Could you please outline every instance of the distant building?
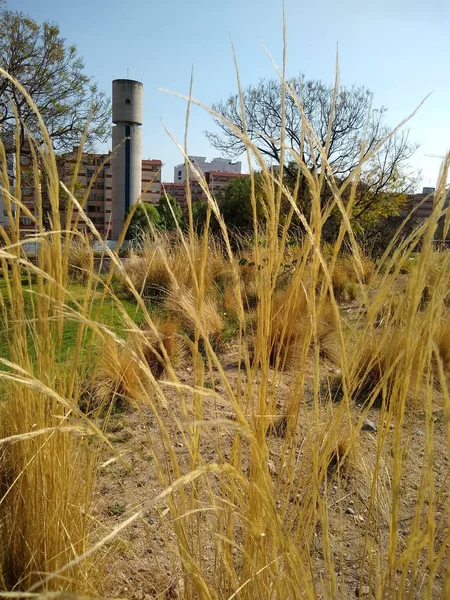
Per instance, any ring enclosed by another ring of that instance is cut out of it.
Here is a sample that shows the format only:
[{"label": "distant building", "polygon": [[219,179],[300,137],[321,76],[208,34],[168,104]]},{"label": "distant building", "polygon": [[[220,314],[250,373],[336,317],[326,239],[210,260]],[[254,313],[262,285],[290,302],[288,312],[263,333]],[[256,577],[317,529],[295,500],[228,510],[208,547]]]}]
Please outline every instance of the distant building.
[{"label": "distant building", "polygon": [[[240,162],[234,162],[225,158],[214,158],[211,162],[207,162],[206,157],[196,156],[189,156],[188,159],[192,164],[201,174],[205,174],[208,172],[222,172],[240,174],[242,163]],[[174,183],[184,183],[188,177],[186,173],[185,163],[183,163],[174,167]],[[194,178],[194,172],[190,168],[189,178]]]},{"label": "distant building", "polygon": [[205,174],[205,178],[208,185],[209,189],[213,194],[228,186],[231,181],[237,178],[249,177],[248,175],[239,173],[232,172],[210,171]]},{"label": "distant building", "polygon": [[161,184],[161,174],[162,164],[161,160],[155,159],[142,160],[142,200],[154,205],[158,205],[162,193]]},{"label": "distant building", "polygon": [[[224,188],[233,180],[237,178],[246,178],[250,175],[238,173],[215,171],[209,171],[204,174],[205,181],[211,195],[217,194],[220,190]],[[187,182],[180,183],[176,182],[174,183],[162,183],[162,188],[176,199],[184,211],[187,207]],[[207,200],[206,195],[199,181],[195,178],[190,178],[189,184],[191,199],[193,203]]]},{"label": "distant building", "polygon": [[171,196],[175,198],[180,205],[183,210],[185,209],[186,205],[186,190],[185,183],[162,183],[162,196],[166,193]]},{"label": "distant building", "polygon": [[[14,153],[6,156],[7,174],[9,182],[10,193],[19,198],[19,195],[16,190],[18,170],[20,170],[20,199],[26,211],[22,209],[19,218],[19,230],[22,237],[35,232],[35,223],[33,219],[35,212],[36,195],[34,170],[31,159],[23,153],[20,157],[20,164],[16,165],[16,157]],[[0,225],[4,227],[9,225],[7,205],[4,195],[0,193]],[[13,202],[12,211],[14,217],[17,206]]]},{"label": "distant building", "polygon": [[[83,208],[86,214],[103,236],[107,230],[107,217],[112,209],[107,207],[107,179],[111,172],[109,154],[83,153],[78,170],[74,191],[74,195],[81,203],[89,187],[89,194]],[[72,152],[65,153],[57,158],[60,180],[68,187],[72,184],[77,159],[78,147],[74,147]],[[81,217],[77,208],[72,206],[71,223],[66,225],[73,229],[76,223],[79,230],[88,230],[88,226]],[[63,194],[60,198],[61,215],[63,226],[65,226],[68,204]]]},{"label": "distant building", "polygon": [[[111,238],[112,188],[112,171],[110,154],[102,154],[84,153],[79,167],[75,192],[77,196],[83,197],[90,185],[91,186],[84,210],[99,232],[106,237]],[[161,173],[162,161],[157,159],[142,160],[141,193],[142,201],[158,205],[161,194]],[[62,155],[58,160],[61,180],[67,184],[71,182],[77,158],[78,148],[74,147],[72,152]],[[78,228],[87,230],[87,226],[82,219],[79,219],[78,210],[74,207],[71,222],[72,228],[78,219]],[[61,209],[65,211],[63,204]]]},{"label": "distant building", "polygon": [[[16,166],[15,163],[15,155],[6,155],[6,162],[7,174],[9,185],[10,190],[13,194],[14,191],[15,183]],[[8,216],[7,205],[3,194],[0,190],[0,225],[4,227],[8,225]],[[1,166],[0,169],[1,172]]]},{"label": "distant building", "polygon": [[[435,201],[435,188],[431,187],[424,187],[421,193],[408,195],[408,202],[405,208],[405,214],[407,214],[415,208],[412,219],[426,220],[432,213]],[[445,207],[450,203],[450,192],[446,197]]]}]

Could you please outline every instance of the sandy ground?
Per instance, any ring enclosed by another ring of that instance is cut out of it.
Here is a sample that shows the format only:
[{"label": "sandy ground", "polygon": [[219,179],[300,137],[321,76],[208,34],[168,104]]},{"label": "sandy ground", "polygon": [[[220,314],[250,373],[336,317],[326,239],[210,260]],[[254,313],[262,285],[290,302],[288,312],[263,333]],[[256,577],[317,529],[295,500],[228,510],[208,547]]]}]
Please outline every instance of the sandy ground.
[{"label": "sandy ground", "polygon": [[[372,408],[366,416],[370,423],[358,435],[357,455],[339,475],[330,471],[323,493],[328,514],[329,530],[327,536],[335,567],[335,598],[375,597],[378,582],[372,582],[371,595],[367,587],[370,565],[362,557],[373,556],[373,565],[383,566],[387,555],[392,507],[392,428],[382,422],[380,409]],[[437,554],[448,529],[449,509],[449,456],[446,426],[440,396],[436,391],[436,402],[430,420],[423,410],[416,409],[407,414],[402,431],[403,465],[398,508],[398,558],[415,548],[425,554],[427,541],[427,519],[436,521],[434,546]],[[100,469],[94,500],[94,513],[100,524],[99,534],[106,534],[162,491],[164,486],[157,474],[154,456],[164,457],[168,442],[162,438],[155,413],[145,401],[137,408],[128,407],[112,416],[108,425],[109,436],[123,461],[115,460]],[[148,600],[152,598],[183,598],[183,580],[170,506],[163,500],[124,530],[108,547],[102,561],[106,583],[102,593],[106,596]],[[183,392],[184,408],[180,394],[171,388],[166,389],[167,408],[159,408],[159,412],[167,427],[169,440],[183,473],[189,472],[190,462],[189,450],[183,436],[184,424],[195,419],[191,393]],[[233,427],[221,424],[207,428],[208,433],[202,434],[200,444],[203,463],[229,459],[233,437]],[[206,388],[215,388],[216,397],[203,397],[203,419],[235,418],[218,372],[214,370],[206,376]],[[269,469],[275,485],[285,485],[288,474],[281,468],[285,453],[291,450],[282,435],[268,435]],[[312,364],[307,367],[303,392],[303,406],[297,427],[297,464],[300,471],[305,460],[300,443],[302,430],[312,421],[313,410],[312,401]],[[319,522],[311,539],[311,554],[317,574],[318,598],[324,597],[321,582],[324,569],[323,531]],[[379,484],[375,499],[376,509],[370,513],[372,473],[374,469],[378,436],[383,430],[386,436],[379,473]],[[281,409],[292,395],[296,380],[293,374],[287,374],[276,383],[277,404]],[[233,388],[237,386],[238,368],[235,349],[231,345],[221,358],[228,380]],[[443,580],[448,559],[448,547],[434,578],[431,598],[443,598]],[[422,490],[425,464],[432,468],[434,485],[425,496],[424,505],[416,511],[418,494]],[[424,598],[428,571],[419,565],[419,572],[410,598]],[[214,559],[214,546],[211,540],[200,549],[204,574],[210,572]],[[193,384],[192,368],[187,363],[177,371],[180,383]],[[336,374],[336,366],[324,360],[320,367],[322,382]],[[319,411],[323,424],[335,408],[330,401],[323,399]],[[403,571],[399,567],[389,597],[397,597],[396,591]],[[351,420],[356,423],[361,416],[361,407],[356,404],[351,408]],[[357,307],[357,303],[342,308],[350,322]],[[303,492],[294,487],[290,500],[292,507]],[[426,440],[432,428],[434,444],[431,454]],[[292,509],[285,508],[284,518],[290,522]],[[421,539],[411,535],[412,526],[422,535]],[[404,283],[400,281],[393,293],[400,293]],[[243,470],[247,469],[248,458],[243,454]],[[208,527],[208,520],[203,520],[199,526]],[[112,456],[106,451],[104,461]],[[233,559],[238,563],[239,558],[236,552]]]}]

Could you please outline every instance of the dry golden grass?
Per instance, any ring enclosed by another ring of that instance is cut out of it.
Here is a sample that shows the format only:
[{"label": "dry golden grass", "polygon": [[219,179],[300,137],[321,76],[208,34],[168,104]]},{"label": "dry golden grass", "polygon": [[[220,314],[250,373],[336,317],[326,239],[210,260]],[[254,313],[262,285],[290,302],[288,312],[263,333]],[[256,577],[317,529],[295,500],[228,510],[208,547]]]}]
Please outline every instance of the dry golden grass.
[{"label": "dry golden grass", "polygon": [[[160,323],[155,323],[157,331],[157,336],[153,331],[148,329],[144,330],[144,338],[136,341],[136,345],[141,345],[144,356],[152,374],[156,378],[160,378],[167,370],[168,365],[174,369],[179,368],[186,356],[186,346],[180,335],[178,323],[171,321],[167,321]],[[164,354],[162,351],[162,346],[164,349]]]},{"label": "dry golden grass", "polygon": [[107,410],[116,405],[124,402],[137,403],[139,399],[146,395],[145,380],[142,375],[142,371],[137,359],[137,355],[133,352],[131,347],[119,345],[112,340],[106,342],[101,348],[99,357],[88,392],[87,410]]},{"label": "dry golden grass", "polygon": [[285,289],[276,291],[273,296],[270,335],[270,362],[271,366],[295,368],[302,359],[302,355],[310,347],[317,347],[320,356],[337,361],[339,356],[339,352],[336,334],[337,330],[336,321],[336,316],[330,303],[326,300],[320,303],[315,314],[316,326],[313,331],[311,320],[313,298],[307,296],[306,287],[300,286],[295,282]]},{"label": "dry golden grass", "polygon": [[197,307],[195,297],[187,288],[177,290],[177,295],[174,294],[168,297],[165,305],[169,312],[173,313],[179,319],[184,330],[192,337],[197,327],[203,337],[215,336],[219,336],[223,330],[224,324],[223,317],[221,313],[218,300],[215,296],[205,296],[202,300],[201,306]]},{"label": "dry golden grass", "polygon": [[93,253],[91,249],[92,243],[92,239],[90,236],[80,235],[75,237],[69,242],[68,263],[68,277],[70,281],[82,283],[88,280],[92,275],[94,268]]},{"label": "dry golden grass", "polygon": [[441,322],[436,335],[435,340],[437,347],[439,357],[446,372],[450,371],[450,321],[446,319]]},{"label": "dry golden grass", "polygon": [[344,266],[339,263],[336,263],[331,275],[333,290],[335,297],[338,301],[345,301],[350,298],[348,298],[348,291],[352,283],[353,283],[349,276],[348,270]]},{"label": "dry golden grass", "polygon": [[169,269],[167,265],[167,258],[164,247],[157,245],[152,246],[150,243],[144,247],[144,250],[138,253],[134,252],[131,253],[125,265],[125,271],[133,285],[140,294],[146,296],[153,296],[166,293],[170,289],[172,282]]},{"label": "dry golden grass", "polygon": [[[187,599],[327,599],[354,597],[356,583],[366,583],[379,599],[444,597],[450,590],[450,578],[445,562],[449,546],[447,473],[432,458],[440,453],[448,431],[432,418],[437,404],[445,416],[450,411],[446,378],[448,326],[443,319],[448,282],[441,267],[429,286],[427,268],[433,259],[433,236],[444,209],[449,158],[445,162],[432,216],[378,265],[376,279],[371,264],[360,267],[362,255],[345,218],[336,244],[322,252],[321,238],[325,217],[320,190],[328,184],[333,209],[347,216],[352,207],[343,205],[345,187],[335,181],[323,150],[306,120],[302,119],[303,133],[321,155],[326,174],[308,171],[299,159],[299,177],[305,177],[313,209],[307,219],[279,174],[266,168],[257,150],[246,140],[250,159],[261,165],[266,218],[242,252],[235,252],[213,197],[207,199],[221,229],[221,244],[212,240],[208,229],[198,238],[190,221],[188,234],[157,234],[124,264],[116,253],[105,249],[112,266],[103,281],[91,270],[84,280],[86,295],[75,300],[66,286],[70,262],[68,248],[62,248],[58,178],[52,153],[39,154],[40,168],[46,170],[54,231],[37,231],[42,250],[36,266],[21,252],[19,229],[13,225],[0,255],[5,292],[0,304],[1,328],[10,359],[0,369],[1,514],[0,581],[7,591],[93,593],[102,584],[96,565],[101,557],[112,565],[113,575],[119,560],[133,561],[133,554],[114,556],[108,545],[131,526],[149,527],[149,516],[163,507],[167,532],[161,533],[172,570],[183,581],[182,596]],[[145,453],[150,485],[112,525],[90,511],[100,453],[105,466],[124,458],[98,428],[98,413],[87,415],[78,410],[84,383],[91,376],[93,397],[109,417],[117,398],[126,399],[141,419],[138,453],[131,444],[126,450],[136,462]],[[230,373],[218,351],[225,327],[221,293],[228,304],[234,303],[239,328],[232,348],[237,365]],[[307,232],[298,247],[286,249],[286,232],[280,231],[280,201],[288,202]],[[421,249],[399,302],[380,324],[379,316],[402,269],[419,244]],[[125,333],[97,321],[92,302],[94,293],[109,299],[123,322]],[[135,324],[113,291],[112,279],[119,276],[145,318],[146,331]],[[358,281],[361,304],[351,321],[345,322],[337,298],[348,292],[348,281]],[[341,402],[333,404],[320,397],[321,385],[330,372],[339,375]],[[189,337],[193,373],[180,377],[181,344],[175,321]],[[356,525],[345,520],[344,501],[348,494],[364,507]],[[70,362],[61,351],[66,324],[76,322],[77,330]],[[424,432],[421,454],[408,459],[408,449],[418,446],[414,431],[418,417]],[[167,319],[152,318],[154,294],[160,294]],[[377,427],[364,439],[362,425],[367,415],[377,419]],[[345,237],[350,267],[339,262]],[[23,274],[37,278],[36,288],[28,289]],[[145,528],[147,545],[153,545],[154,531]],[[417,486],[404,497],[405,480]],[[151,570],[160,561],[145,555]],[[324,357],[338,361],[332,371]],[[2,171],[2,188],[10,185]],[[447,253],[436,258],[446,264]]]}]

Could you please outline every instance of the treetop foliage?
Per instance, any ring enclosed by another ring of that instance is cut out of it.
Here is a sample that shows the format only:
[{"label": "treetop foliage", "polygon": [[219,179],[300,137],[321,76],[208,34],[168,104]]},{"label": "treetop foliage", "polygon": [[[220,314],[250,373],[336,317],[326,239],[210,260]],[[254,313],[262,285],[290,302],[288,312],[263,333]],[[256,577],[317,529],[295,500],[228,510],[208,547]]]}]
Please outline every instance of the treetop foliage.
[{"label": "treetop foliage", "polygon": [[[3,9],[0,13],[0,66],[23,86],[35,103],[43,120],[46,124],[55,152],[71,150],[72,146],[78,144],[85,128],[89,125],[85,148],[90,149],[96,140],[104,140],[108,137],[110,115],[109,102],[104,93],[100,91],[92,78],[85,74],[83,60],[78,54],[76,46],[70,44],[61,36],[58,24],[50,22],[38,23],[23,13]],[[42,141],[37,119],[27,100],[12,82],[4,76],[0,76],[0,126],[4,143],[7,149],[13,146],[14,134],[16,126],[13,105],[18,111],[22,149],[26,152],[26,140],[31,136],[38,141]]]}]

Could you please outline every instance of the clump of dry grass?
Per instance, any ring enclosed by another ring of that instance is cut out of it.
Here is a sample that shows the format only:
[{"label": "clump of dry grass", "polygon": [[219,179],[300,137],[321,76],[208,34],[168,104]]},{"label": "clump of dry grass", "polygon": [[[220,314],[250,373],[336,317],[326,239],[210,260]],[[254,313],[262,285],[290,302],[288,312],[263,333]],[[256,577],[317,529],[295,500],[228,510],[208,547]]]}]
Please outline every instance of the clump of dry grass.
[{"label": "clump of dry grass", "polygon": [[[211,294],[224,287],[231,280],[231,271],[230,266],[219,243],[213,240],[208,240],[205,248],[201,238],[195,237],[192,241],[162,232],[156,232],[151,236],[144,236],[140,249],[131,253],[125,264],[124,268],[136,290],[145,296],[167,296],[173,289],[175,283],[193,291],[198,287],[200,279],[205,290]],[[207,261],[203,260],[205,249],[207,253]]]},{"label": "clump of dry grass", "polygon": [[142,296],[155,296],[166,293],[170,289],[172,282],[170,271],[167,265],[167,257],[165,249],[156,244],[153,248],[144,246],[144,250],[138,253],[132,251],[125,264],[125,271],[134,287]]},{"label": "clump of dry grass", "polygon": [[[91,251],[86,251],[84,235],[77,237],[70,246],[64,246],[59,209],[58,181],[54,154],[46,150],[52,146],[45,129],[40,132],[44,143],[37,144],[30,138],[34,179],[30,184],[40,193],[44,184],[48,199],[48,216],[54,228],[48,232],[43,229],[43,203],[37,203],[36,237],[39,251],[34,260],[24,255],[18,219],[10,233],[10,240],[2,248],[0,277],[5,286],[1,298],[0,323],[4,344],[0,361],[1,400],[0,405],[0,438],[1,444],[0,485],[0,579],[6,591],[43,593],[70,590],[75,593],[95,593],[97,568],[92,561],[76,559],[86,552],[92,530],[90,515],[92,493],[97,467],[97,456],[87,442],[96,429],[94,424],[84,419],[77,406],[80,392],[78,377],[87,371],[85,363],[78,364],[89,307],[89,298],[95,276]],[[64,361],[63,337],[70,312],[69,303],[75,304],[66,288],[69,277],[86,285],[86,300],[76,305],[75,316],[77,335],[72,349],[73,363],[69,367]],[[6,151],[0,142],[0,180],[3,192],[8,189],[10,203],[15,203],[4,166]],[[16,148],[16,164],[20,165],[20,149]],[[34,281],[34,287],[23,282],[23,273],[30,283]],[[26,91],[22,90],[25,100],[32,104]]]},{"label": "clump of dry grass", "polygon": [[290,369],[295,366],[305,348],[316,344],[321,356],[336,361],[339,353],[336,341],[336,325],[334,312],[332,306],[326,301],[321,302],[317,307],[316,326],[314,333],[311,327],[311,303],[313,299],[308,300],[306,288],[298,287],[296,282],[287,288],[275,291],[271,308],[270,349],[270,366],[283,365]]},{"label": "clump of dry grass", "polygon": [[233,286],[227,285],[224,290],[223,295],[223,303],[225,314],[227,315],[232,319],[236,319],[239,313],[238,304],[238,300],[236,292]]},{"label": "clump of dry grass", "polygon": [[374,276],[375,272],[375,265],[373,260],[370,257],[364,256],[361,262],[362,267],[361,278],[363,284],[369,284],[372,280]]},{"label": "clump of dry grass", "polygon": [[[450,305],[450,294],[449,287],[450,279],[448,271],[450,260],[450,255],[448,250],[442,251],[435,251],[431,253],[426,263],[425,278],[421,298],[421,308],[425,309],[428,305],[433,297],[436,293],[440,295],[445,306]],[[412,277],[417,270],[417,264],[411,269]]]},{"label": "clump of dry grass", "polygon": [[280,362],[288,367],[292,367],[304,341],[305,333],[305,321],[304,317],[307,310],[307,300],[305,292],[301,289],[297,294],[289,294],[289,291],[283,290],[276,291],[274,295],[271,308],[270,338],[270,365],[274,367]]},{"label": "clump of dry grass", "polygon": [[338,262],[334,267],[331,276],[333,291],[335,298],[340,302],[347,300],[349,295],[348,291],[350,287],[354,282],[350,279],[348,271],[343,265]]},{"label": "clump of dry grass", "polygon": [[156,379],[162,377],[169,367],[175,369],[181,365],[186,355],[186,347],[179,333],[179,327],[177,322],[173,321],[166,321],[161,323],[154,322],[154,327],[156,327],[156,334],[152,329],[147,326],[144,330],[144,338],[140,340],[136,340],[136,344],[141,345],[145,360],[149,367],[151,372]]},{"label": "clump of dry grass", "polygon": [[91,277],[94,269],[94,256],[92,248],[92,237],[85,235],[78,235],[73,237],[69,243],[68,256],[68,264],[67,273],[70,281],[78,283],[84,283]]},{"label": "clump of dry grass", "polygon": [[440,324],[435,337],[435,342],[437,346],[438,352],[439,357],[442,362],[443,367],[446,372],[450,371],[450,321],[446,319],[440,322]]},{"label": "clump of dry grass", "polygon": [[218,301],[215,296],[206,296],[201,303],[199,308],[196,307],[196,301],[193,295],[187,288],[179,290],[177,295],[173,294],[167,300],[165,305],[169,312],[173,312],[178,318],[184,330],[191,336],[192,336],[196,327],[198,327],[202,335],[218,335],[222,332],[224,325],[223,317],[219,308]]},{"label": "clump of dry grass", "polygon": [[[145,432],[140,443],[152,460],[145,463],[161,488],[98,544],[104,546],[128,524],[138,523],[164,500],[168,530],[178,543],[173,558],[174,572],[182,574],[185,597],[304,598],[349,596],[346,578],[376,581],[378,597],[407,597],[409,585],[426,582],[427,598],[432,596],[447,545],[445,492],[432,463],[434,433],[428,422],[420,477],[412,519],[411,534],[402,538],[404,458],[404,415],[414,415],[407,404],[412,380],[430,372],[436,319],[443,314],[442,277],[433,285],[427,305],[418,320],[418,308],[437,214],[417,233],[410,246],[394,250],[370,301],[347,331],[328,286],[319,236],[330,207],[323,208],[321,191],[333,174],[326,164],[327,178],[315,171],[306,173],[312,209],[304,243],[286,252],[286,238],[280,235],[280,198],[287,199],[299,218],[306,219],[279,175],[266,168],[259,154],[265,197],[265,222],[256,226],[248,263],[239,265],[239,254],[233,255],[225,225],[217,214],[225,248],[214,249],[208,237],[157,235],[123,267],[112,252],[109,278],[124,267],[139,294],[134,297],[150,326],[143,332],[133,323],[110,288],[104,290],[125,322],[128,340],[91,318],[89,296],[76,306],[65,287],[58,218],[57,175],[52,170],[55,235],[37,269],[38,293],[32,295],[31,320],[25,308],[17,250],[1,255],[8,300],[0,305],[3,330],[12,334],[8,344],[13,366],[0,371],[6,390],[0,421],[0,437],[21,436],[15,443],[4,439],[0,531],[7,543],[0,551],[4,587],[49,590],[91,591],[94,576],[81,558],[92,540],[90,501],[98,444],[87,444],[86,439],[104,440],[93,421],[77,411],[80,373],[59,360],[65,319],[73,317],[79,325],[73,364],[91,361],[93,353],[82,354],[86,329],[97,342],[98,369],[94,376],[93,397],[110,412],[117,398],[134,404],[146,399],[158,434]],[[231,288],[243,291],[244,336],[254,338],[256,361],[247,361],[248,339],[235,341],[237,367],[230,377],[217,350],[225,327],[217,289],[232,303]],[[345,530],[330,515],[352,473],[356,481],[362,473],[366,482],[362,501],[368,511],[349,548]],[[396,316],[375,329],[377,315],[393,282],[396,266],[422,241],[421,255]],[[336,351],[342,392],[362,404],[355,415],[353,403],[319,405],[319,387],[326,360]],[[366,467],[358,467],[360,435],[357,423],[377,401],[382,405],[381,416],[394,427],[381,425]],[[193,349],[193,387],[179,380],[173,368],[182,355],[175,314]],[[345,299],[355,271],[337,261],[330,278],[336,297]],[[160,324],[151,319],[145,297],[160,292],[170,319]],[[69,436],[72,413],[87,427],[79,438]],[[424,403],[426,414],[432,414],[435,390],[427,387]],[[390,512],[374,510],[381,488]],[[205,368],[221,383],[205,389]],[[182,433],[185,456],[175,451],[173,439]],[[316,139],[302,118],[303,139]],[[342,252],[338,242],[327,252],[334,260]],[[95,277],[93,272],[84,283],[93,292]],[[447,363],[447,347],[440,341],[442,359]],[[205,350],[208,361],[198,360],[197,349]],[[42,573],[58,576],[41,584]],[[170,384],[177,391],[175,400],[167,390]],[[360,251],[354,244],[349,251],[356,257]],[[283,264],[293,264],[285,278]],[[164,370],[170,381],[158,381]],[[34,436],[34,424],[45,433]],[[118,455],[107,445],[113,462]],[[232,418],[223,419],[225,405]],[[299,173],[307,170],[299,158]],[[356,281],[369,281],[363,272]],[[280,391],[287,374],[287,389]],[[341,194],[333,187],[331,197]],[[354,562],[346,559],[354,551]]]},{"label": "clump of dry grass", "polygon": [[120,345],[112,340],[106,340],[101,348],[100,353],[92,381],[89,386],[89,399],[85,410],[92,411],[102,411],[111,409],[115,405],[123,406],[124,401],[133,404],[138,402],[140,398],[144,397],[148,391],[145,378],[143,375],[138,356],[133,352],[131,347]]}]

